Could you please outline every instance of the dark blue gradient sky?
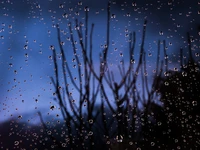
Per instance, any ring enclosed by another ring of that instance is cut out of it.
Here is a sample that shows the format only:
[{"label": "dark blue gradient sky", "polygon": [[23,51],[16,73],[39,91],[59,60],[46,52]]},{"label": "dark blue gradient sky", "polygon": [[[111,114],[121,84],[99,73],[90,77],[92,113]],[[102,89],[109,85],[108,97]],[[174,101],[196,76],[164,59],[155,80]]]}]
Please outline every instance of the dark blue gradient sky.
[{"label": "dark blue gradient sky", "polygon": [[[49,109],[52,104],[57,106],[53,99],[54,86],[50,84],[50,76],[54,76],[53,67],[53,60],[48,58],[53,54],[48,46],[53,45],[58,49],[58,43],[55,25],[59,23],[62,34],[62,39],[65,43],[65,48],[70,50],[71,46],[67,39],[69,35],[67,26],[68,22],[74,22],[76,17],[80,21],[84,22],[84,9],[87,5],[89,9],[89,24],[95,23],[94,34],[94,63],[99,64],[99,52],[102,50],[101,45],[105,44],[106,28],[106,14],[107,0],[103,0],[99,1],[91,0],[80,1],[74,0],[69,1],[65,0],[44,0],[40,1],[32,0],[1,0],[0,5],[0,58],[0,121],[13,118],[21,115],[24,120],[31,120],[34,124],[38,119],[37,111],[42,111],[45,117],[49,112],[51,117],[60,112],[58,111]],[[162,40],[166,40],[167,46],[169,47],[167,52],[171,61],[171,69],[178,63],[178,56],[180,47],[184,47],[184,55],[187,56],[187,42],[186,32],[190,32],[194,40],[194,53],[199,52],[199,33],[198,26],[200,26],[200,3],[196,0],[137,0],[133,1],[116,0],[111,3],[111,32],[110,39],[113,44],[110,49],[108,59],[110,63],[118,64],[121,58],[119,54],[122,53],[125,61],[128,55],[126,51],[129,37],[125,34],[135,31],[137,36],[136,51],[136,63],[137,61],[137,51],[141,42],[142,29],[144,20],[148,19],[145,47],[148,56],[148,68],[151,73],[154,68],[157,48],[157,43],[158,39]],[[68,60],[72,60],[73,56],[69,53],[67,56]],[[63,17],[64,13],[68,14],[67,18]],[[73,64],[71,62],[71,69],[73,69]],[[76,71],[73,76],[77,76]],[[113,50],[117,47],[117,51]]]}]

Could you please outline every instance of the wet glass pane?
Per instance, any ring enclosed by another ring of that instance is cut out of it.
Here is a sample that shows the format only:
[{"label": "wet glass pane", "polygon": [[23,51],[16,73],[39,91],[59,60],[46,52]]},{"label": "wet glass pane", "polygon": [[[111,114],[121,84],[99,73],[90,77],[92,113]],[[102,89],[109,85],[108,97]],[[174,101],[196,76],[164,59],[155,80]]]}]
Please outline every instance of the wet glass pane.
[{"label": "wet glass pane", "polygon": [[200,1],[194,0],[125,0],[103,0],[99,1],[91,0],[76,1],[72,0],[0,0],[0,65],[1,69],[0,78],[0,149],[80,149],[144,150],[149,149],[198,149],[200,145],[200,69],[200,20]]}]

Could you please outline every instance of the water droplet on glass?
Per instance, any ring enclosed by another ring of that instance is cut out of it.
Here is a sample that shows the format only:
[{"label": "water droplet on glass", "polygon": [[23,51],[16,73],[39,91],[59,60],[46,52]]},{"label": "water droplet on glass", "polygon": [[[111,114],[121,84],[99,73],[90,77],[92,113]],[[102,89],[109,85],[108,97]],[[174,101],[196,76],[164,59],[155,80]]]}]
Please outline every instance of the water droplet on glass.
[{"label": "water droplet on glass", "polygon": [[93,135],[93,132],[92,131],[89,131],[88,135],[91,135],[89,136]]},{"label": "water droplet on glass", "polygon": [[28,58],[28,54],[26,52],[24,56],[27,58]]},{"label": "water droplet on glass", "polygon": [[52,45],[51,44],[49,48],[52,50],[54,50],[56,48]]},{"label": "water droplet on glass", "polygon": [[132,2],[132,6],[137,6],[136,2]]},{"label": "water droplet on glass", "polygon": [[92,124],[93,122],[92,118],[91,120],[90,118],[89,123]]},{"label": "water droplet on glass", "polygon": [[192,101],[192,105],[195,106],[197,106],[197,101]]},{"label": "water droplet on glass", "polygon": [[153,142],[151,142],[151,146],[154,146],[156,144]]},{"label": "water droplet on glass", "polygon": [[65,42],[60,42],[60,45],[63,45],[61,46],[65,45]]},{"label": "water droplet on glass", "polygon": [[36,4],[36,8],[40,8],[40,5],[38,4]]},{"label": "water droplet on glass", "polygon": [[73,10],[74,9],[70,7],[69,10],[70,11],[72,12]]},{"label": "water droplet on glass", "polygon": [[55,108],[55,106],[53,105],[49,107],[51,108],[49,109],[54,110]]},{"label": "water droplet on glass", "polygon": [[195,56],[198,57],[199,57],[199,53],[195,53]]},{"label": "water droplet on glass", "polygon": [[61,4],[60,3],[59,8],[64,8],[64,6],[65,5]]},{"label": "water droplet on glass", "polygon": [[163,35],[164,34],[162,30],[161,32],[160,30],[159,35]]},{"label": "water droplet on glass", "polygon": [[63,18],[67,18],[68,16],[67,12],[66,14],[65,12],[62,16]]},{"label": "water droplet on glass", "polygon": [[16,146],[19,145],[19,141],[14,141],[14,145]]},{"label": "water droplet on glass", "polygon": [[84,9],[84,11],[88,11],[87,12],[89,11],[89,7],[86,6]]},{"label": "water droplet on glass", "polygon": [[169,85],[169,82],[167,82],[163,83],[167,86]]},{"label": "water droplet on glass", "polygon": [[117,15],[113,14],[112,13],[111,18],[116,18],[116,16]]},{"label": "water droplet on glass", "polygon": [[20,115],[19,114],[18,119],[22,119],[22,115]]},{"label": "water droplet on glass", "polygon": [[174,71],[178,71],[178,67],[177,69],[175,66]]},{"label": "water droplet on glass", "polygon": [[133,142],[129,142],[129,145],[133,145]]},{"label": "water droplet on glass", "polygon": [[79,12],[75,12],[75,15],[79,16],[80,13]]},{"label": "water droplet on glass", "polygon": [[27,50],[28,49],[28,45],[24,45],[24,49]]},{"label": "water droplet on glass", "polygon": [[8,64],[10,65],[8,66],[13,67],[13,64],[11,63]]},{"label": "water droplet on glass", "polygon": [[8,28],[11,29],[12,29],[12,25],[9,25]]},{"label": "water droplet on glass", "polygon": [[82,1],[80,1],[79,0],[78,5],[82,5]]},{"label": "water droplet on glass", "polygon": [[123,136],[121,135],[117,136],[116,137],[117,142],[121,143],[122,141],[123,143]]}]

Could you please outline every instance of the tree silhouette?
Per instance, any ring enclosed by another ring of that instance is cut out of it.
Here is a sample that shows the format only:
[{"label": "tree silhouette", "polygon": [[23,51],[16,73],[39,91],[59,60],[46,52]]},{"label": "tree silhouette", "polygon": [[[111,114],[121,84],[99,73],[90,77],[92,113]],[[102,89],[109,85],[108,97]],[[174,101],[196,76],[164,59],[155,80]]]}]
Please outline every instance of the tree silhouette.
[{"label": "tree silhouette", "polygon": [[[53,54],[53,59],[55,76],[51,78],[52,84],[54,85],[55,91],[54,95],[56,95],[55,101],[59,104],[60,108],[65,124],[67,131],[67,138],[70,139],[66,142],[67,148],[78,149],[96,149],[100,148],[127,149],[135,149],[141,140],[140,128],[138,124],[141,120],[142,127],[141,129],[143,133],[147,133],[149,117],[149,111],[153,105],[153,100],[158,100],[159,96],[157,94],[157,85],[161,77],[163,65],[163,61],[160,61],[160,41],[158,41],[158,46],[156,67],[151,86],[149,86],[150,80],[148,76],[146,54],[144,47],[146,33],[147,21],[145,20],[143,25],[142,40],[138,51],[135,47],[136,39],[136,33],[132,32],[129,34],[128,63],[125,64],[123,57],[117,66],[118,70],[114,72],[109,65],[108,58],[108,54],[110,47],[110,21],[111,15],[110,10],[111,4],[108,2],[107,11],[107,23],[105,32],[106,42],[102,51],[99,55],[99,66],[94,66],[93,47],[93,36],[94,24],[91,25],[91,28],[89,32],[88,17],[88,8],[85,6],[85,22],[83,23],[75,19],[75,28],[73,28],[73,23],[68,23],[68,32],[69,30],[70,43],[72,50],[64,50],[60,26],[57,24],[57,34],[59,46],[59,51],[52,44],[50,47]],[[71,70],[67,55],[72,55],[75,65],[76,73]],[[54,140],[55,147],[62,147],[62,142],[53,137],[50,137]],[[42,114],[40,112],[39,114],[42,123],[45,129],[49,130],[42,118]],[[142,92],[137,85],[140,79],[142,84]],[[58,62],[57,53],[61,53],[61,61]],[[76,99],[71,88],[73,88],[78,94]],[[99,106],[96,104],[97,99],[101,100]],[[135,52],[139,52],[139,58],[136,58]],[[120,78],[116,79],[116,73],[118,73]],[[166,53],[165,44],[164,40],[164,53]],[[110,91],[113,96],[108,96]],[[135,63],[135,59],[137,59],[137,63]],[[77,47],[80,47],[79,52]],[[77,40],[75,35],[79,38]]]},{"label": "tree silhouette", "polygon": [[152,135],[151,137],[155,142],[157,147],[170,149],[174,148],[189,149],[189,148],[196,149],[199,147],[199,136],[200,132],[199,128],[200,116],[199,106],[200,94],[200,70],[199,72],[200,67],[192,56],[190,36],[188,32],[188,38],[189,58],[187,63],[183,64],[182,48],[180,51],[180,69],[176,68],[172,71],[166,70],[165,75],[159,83],[158,85],[161,95],[160,100],[164,106],[162,107],[155,104],[151,109],[152,113],[153,111],[155,122],[150,122],[148,126],[151,129],[147,131],[147,135]]}]

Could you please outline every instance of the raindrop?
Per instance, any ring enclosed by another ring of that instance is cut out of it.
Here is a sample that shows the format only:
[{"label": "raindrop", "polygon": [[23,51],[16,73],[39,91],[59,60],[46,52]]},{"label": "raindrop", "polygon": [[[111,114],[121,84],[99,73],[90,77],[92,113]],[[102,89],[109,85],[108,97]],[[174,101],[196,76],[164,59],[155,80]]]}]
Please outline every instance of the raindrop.
[{"label": "raindrop", "polygon": [[187,76],[187,72],[182,72],[182,76]]},{"label": "raindrop", "polygon": [[66,14],[65,12],[62,16],[63,18],[67,18],[68,16],[67,12]]},{"label": "raindrop", "polygon": [[184,111],[182,111],[182,115],[186,115],[186,112]]},{"label": "raindrop", "polygon": [[36,4],[36,8],[40,8],[40,5],[38,4]]},{"label": "raindrop", "polygon": [[89,121],[90,124],[93,124],[93,120],[91,118]]},{"label": "raindrop", "polygon": [[129,145],[133,145],[133,142],[129,142]]},{"label": "raindrop", "polygon": [[65,45],[65,42],[60,42],[60,45],[63,45],[61,46]]},{"label": "raindrop", "polygon": [[93,132],[91,131],[90,130],[88,134],[89,136],[93,135]]},{"label": "raindrop", "polygon": [[66,40],[70,41],[70,37],[67,37]]},{"label": "raindrop", "polygon": [[50,108],[52,110],[54,110],[56,108],[53,104]]},{"label": "raindrop", "polygon": [[179,142],[178,141],[178,139],[175,139],[175,143]]},{"label": "raindrop", "polygon": [[26,52],[24,56],[27,58],[28,58],[28,54]]},{"label": "raindrop", "polygon": [[75,15],[79,16],[79,12],[75,12]]},{"label": "raindrop", "polygon": [[14,145],[16,146],[19,145],[19,141],[14,141]]},{"label": "raindrop", "polygon": [[159,122],[157,123],[159,127],[162,123],[160,122]]},{"label": "raindrop", "polygon": [[24,49],[27,50],[28,49],[28,45],[24,45]]},{"label": "raindrop", "polygon": [[73,11],[73,8],[69,8],[69,11]]},{"label": "raindrop", "polygon": [[22,119],[22,115],[20,115],[19,114],[18,119]]},{"label": "raindrop", "polygon": [[151,146],[154,146],[156,144],[153,142],[151,142]]},{"label": "raindrop", "polygon": [[169,0],[168,5],[172,5],[172,1],[171,3]]},{"label": "raindrop", "polygon": [[64,8],[64,6],[65,5],[61,4],[60,3],[59,8]]},{"label": "raindrop", "polygon": [[12,29],[12,25],[9,25],[8,28],[11,29]]},{"label": "raindrop", "polygon": [[167,82],[163,83],[167,86],[169,85],[169,82]]},{"label": "raindrop", "polygon": [[121,143],[123,140],[123,136],[121,135],[117,136],[116,137],[117,142]]},{"label": "raindrop", "polygon": [[51,135],[51,131],[48,131],[47,134],[50,135]]},{"label": "raindrop", "polygon": [[197,101],[192,101],[192,105],[195,106],[197,106]]},{"label": "raindrop", "polygon": [[132,2],[132,6],[137,6],[136,2]]},{"label": "raindrop", "polygon": [[107,141],[106,144],[109,145],[110,143],[110,141]]},{"label": "raindrop", "polygon": [[80,1],[79,0],[78,5],[82,5],[82,1]]},{"label": "raindrop", "polygon": [[135,63],[135,60],[133,59],[131,59],[131,63]]},{"label": "raindrop", "polygon": [[52,50],[54,50],[56,48],[52,45],[51,44],[49,48]]},{"label": "raindrop", "polygon": [[129,17],[131,16],[130,13],[127,13],[126,16]]},{"label": "raindrop", "polygon": [[174,71],[178,71],[178,67],[177,69],[175,66]]},{"label": "raindrop", "polygon": [[111,18],[116,18],[116,16],[117,15],[113,14],[112,13]]},{"label": "raindrop", "polygon": [[77,26],[76,25],[75,30],[79,30],[79,26]]},{"label": "raindrop", "polygon": [[160,30],[159,35],[163,35],[164,34],[162,30],[161,32]]},{"label": "raindrop", "polygon": [[87,12],[89,11],[89,7],[86,6],[84,9],[84,11],[88,11]]},{"label": "raindrop", "polygon": [[195,53],[195,56],[198,57],[199,57],[199,53]]},{"label": "raindrop", "polygon": [[62,143],[62,147],[66,147],[67,146],[66,143]]},{"label": "raindrop", "polygon": [[8,66],[13,67],[13,64],[11,63],[8,64],[10,65]]}]

